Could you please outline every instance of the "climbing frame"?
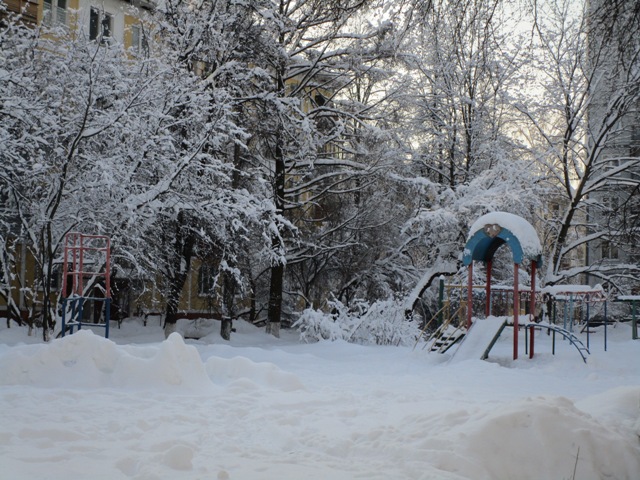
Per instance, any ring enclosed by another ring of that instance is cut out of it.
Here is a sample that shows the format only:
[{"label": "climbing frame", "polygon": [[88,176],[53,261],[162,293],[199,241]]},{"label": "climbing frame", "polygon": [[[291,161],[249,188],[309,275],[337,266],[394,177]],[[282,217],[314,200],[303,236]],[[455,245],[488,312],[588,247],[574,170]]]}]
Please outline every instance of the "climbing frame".
[{"label": "climbing frame", "polygon": [[65,237],[63,264],[62,296],[61,300],[62,308],[62,337],[69,329],[69,333],[73,333],[74,327],[82,328],[84,308],[87,302],[102,302],[104,306],[104,323],[91,323],[92,326],[103,327],[105,331],[105,337],[109,338],[110,309],[111,299],[110,276],[110,237],[102,235],[88,235],[70,231]]}]

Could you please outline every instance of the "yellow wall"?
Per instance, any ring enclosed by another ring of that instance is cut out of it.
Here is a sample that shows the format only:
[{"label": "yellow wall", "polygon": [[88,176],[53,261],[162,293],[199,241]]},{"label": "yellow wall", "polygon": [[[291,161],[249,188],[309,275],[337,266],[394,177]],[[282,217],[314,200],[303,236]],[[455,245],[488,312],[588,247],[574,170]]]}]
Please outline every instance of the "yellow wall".
[{"label": "yellow wall", "polygon": [[124,14],[124,37],[123,41],[125,49],[131,48],[132,44],[132,39],[131,26],[136,25],[140,23],[140,19],[128,14]]}]

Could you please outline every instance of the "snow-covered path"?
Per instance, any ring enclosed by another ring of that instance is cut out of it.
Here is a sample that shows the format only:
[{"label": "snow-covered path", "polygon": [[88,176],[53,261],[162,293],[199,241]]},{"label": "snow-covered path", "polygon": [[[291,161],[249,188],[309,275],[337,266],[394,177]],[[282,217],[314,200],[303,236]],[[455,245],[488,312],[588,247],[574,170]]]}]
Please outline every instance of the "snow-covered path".
[{"label": "snow-covered path", "polygon": [[637,479],[640,468],[640,341],[632,341],[627,324],[610,331],[609,352],[595,342],[587,365],[570,346],[559,345],[556,357],[546,353],[541,340],[536,358],[510,361],[510,335],[503,335],[487,361],[471,360],[448,362],[446,357],[418,349],[351,345],[341,342],[302,345],[290,331],[281,339],[273,339],[248,324],[238,324],[239,331],[227,345],[215,333],[200,341],[184,341],[177,335],[162,343],[159,328],[126,325],[109,340],[84,331],[46,345],[14,345],[20,338],[15,330],[0,332],[0,478],[17,479],[285,479],[513,479],[572,478],[581,479]]}]

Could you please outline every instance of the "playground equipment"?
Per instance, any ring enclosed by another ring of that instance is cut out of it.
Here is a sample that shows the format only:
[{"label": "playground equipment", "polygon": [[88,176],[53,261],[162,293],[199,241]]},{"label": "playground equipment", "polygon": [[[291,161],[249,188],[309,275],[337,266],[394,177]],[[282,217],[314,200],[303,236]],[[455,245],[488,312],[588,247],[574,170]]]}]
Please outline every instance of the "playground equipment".
[{"label": "playground equipment", "polygon": [[[491,277],[492,261],[496,252],[501,246],[506,244],[511,250],[514,266],[513,295],[513,326],[514,330],[513,351],[513,359],[518,359],[518,338],[520,305],[519,284],[519,270],[525,260],[530,262],[531,285],[530,292],[530,312],[535,312],[535,304],[536,292],[535,277],[536,271],[542,264],[542,249],[540,241],[534,228],[525,220],[518,216],[504,212],[493,212],[480,217],[471,227],[468,240],[463,253],[463,264],[468,267],[467,304],[467,329],[471,328],[472,320],[473,261],[483,261],[486,267],[486,299],[491,299]],[[491,302],[487,300],[485,307],[486,317],[490,314]]]},{"label": "playground equipment", "polygon": [[[110,310],[111,300],[110,275],[110,238],[102,235],[86,235],[70,231],[65,237],[63,264],[63,280],[61,304],[62,310],[61,318],[62,328],[61,335],[64,336],[68,328],[72,334],[75,326],[82,329],[85,304],[90,301],[104,305],[104,323],[89,323],[93,326],[105,328],[105,338],[109,337]],[[86,294],[91,291],[100,293],[102,296]],[[92,264],[96,269],[92,271],[86,268]],[[87,291],[85,291],[85,279],[86,283]]]},{"label": "playground equipment", "polygon": [[640,305],[640,296],[636,295],[627,295],[623,296],[618,296],[615,302],[621,302],[629,304],[631,306],[631,310],[632,320],[631,318],[632,326],[632,339],[635,340],[639,339],[638,334],[637,319],[636,315],[638,310],[637,311],[637,306]]},{"label": "playground equipment", "polygon": [[[441,276],[439,288],[439,309],[423,327],[420,337],[416,342],[417,343],[427,331],[431,332],[424,348],[428,346],[431,351],[444,353],[464,338],[467,331],[467,314],[468,308],[467,285],[445,283],[445,279]],[[496,316],[513,315],[513,290],[508,287],[496,286],[491,289],[488,313]],[[473,285],[475,294],[473,300],[475,304],[471,309],[477,309],[480,304],[484,305],[487,301],[484,297],[486,290],[486,285]],[[529,303],[530,293],[529,286],[519,290],[520,304],[525,301],[525,308]],[[498,314],[494,310],[499,310]]]},{"label": "playground equipment", "polygon": [[[559,333],[564,339],[569,341],[579,352],[584,362],[586,363],[586,355],[590,354],[588,347],[585,347],[581,340],[572,333],[556,325],[543,322],[535,323],[525,325],[525,337],[530,330],[532,336],[533,336],[535,329],[546,329],[552,336],[552,354],[555,354],[555,347],[556,333]],[[533,341],[530,344],[530,357],[533,357]],[[528,343],[525,338],[525,346]]]},{"label": "playground equipment", "polygon": [[[416,345],[424,333],[431,327],[432,332],[425,345],[432,351],[444,353],[457,344],[454,354],[457,358],[472,357],[486,359],[504,329],[508,327],[513,327],[513,360],[518,359],[519,331],[523,329],[525,336],[525,352],[530,358],[534,357],[536,332],[545,330],[552,339],[552,354],[555,354],[556,338],[557,334],[574,346],[585,362],[589,353],[591,328],[604,324],[604,349],[607,350],[607,296],[601,286],[577,285],[565,285],[545,287],[540,291],[536,290],[536,270],[542,265],[541,244],[533,227],[522,218],[503,212],[494,212],[481,217],[472,225],[463,254],[463,264],[468,267],[468,278],[465,297],[463,285],[447,285],[441,276],[440,282],[439,309],[424,326]],[[497,250],[505,244],[510,248],[514,267],[513,287],[492,284],[492,261]],[[483,261],[486,269],[486,282],[485,286],[473,285],[473,261]],[[618,298],[632,306],[632,338],[637,339],[636,304],[640,302],[640,296]],[[530,287],[519,287],[519,272],[527,263],[530,267]],[[550,304],[550,322],[542,322],[542,315],[536,315],[536,305]],[[473,318],[474,298],[477,303],[483,303],[485,319]],[[591,319],[591,311],[597,304],[604,312],[604,321]],[[586,346],[574,333],[574,324],[584,325],[579,333],[586,333]],[[558,304],[562,307],[563,317],[562,325],[557,324]],[[472,295],[481,288],[485,295]]]},{"label": "playground equipment", "polygon": [[[607,351],[607,327],[608,323],[607,314],[607,297],[603,289],[600,285],[593,286],[585,285],[555,285],[544,287],[541,291],[544,300],[551,300],[553,305],[552,310],[550,313],[551,320],[554,324],[558,324],[558,305],[562,305],[562,324],[564,330],[573,333],[574,327],[576,323],[585,323],[582,331],[586,331],[587,337],[587,349],[590,348],[590,338],[592,322],[591,311],[595,306],[600,306],[604,313],[604,350]],[[584,318],[584,322],[580,321]]]}]

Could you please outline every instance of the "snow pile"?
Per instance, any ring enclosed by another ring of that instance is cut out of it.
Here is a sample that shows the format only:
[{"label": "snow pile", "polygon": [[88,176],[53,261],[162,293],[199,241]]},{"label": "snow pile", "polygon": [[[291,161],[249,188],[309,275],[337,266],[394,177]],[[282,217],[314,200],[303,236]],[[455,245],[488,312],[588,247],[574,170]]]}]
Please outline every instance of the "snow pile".
[{"label": "snow pile", "polygon": [[[471,413],[462,410],[445,425],[440,425],[441,429],[437,438],[430,441],[429,447],[438,451],[434,458],[441,462],[443,470],[455,472],[466,478],[512,479],[517,478],[574,478],[584,480],[598,480],[604,478],[632,478],[633,472],[640,472],[640,461],[637,437],[632,430],[624,430],[606,425],[580,410],[568,399],[561,397],[537,397],[518,401],[512,404],[503,404],[492,410],[482,410]],[[640,386],[635,391],[636,400],[640,399]],[[620,477],[620,472],[627,472],[625,476]],[[638,419],[637,405],[634,413]]]},{"label": "snow pile", "polygon": [[600,394],[589,397],[577,403],[578,407],[591,415],[599,417],[609,424],[619,423],[626,426],[637,435],[640,442],[640,386],[626,386],[612,389]]},{"label": "snow pile", "polygon": [[117,347],[115,343],[95,334],[90,330],[84,329],[46,345],[35,345],[18,348],[10,353],[0,356],[0,385],[31,385],[43,387],[75,387],[88,388],[107,387],[152,388],[178,387],[182,389],[199,389],[210,382],[197,351],[193,346],[186,345],[180,335],[174,334],[156,348],[144,347]]},{"label": "snow pile", "polygon": [[480,217],[474,222],[469,231],[468,240],[472,238],[474,234],[483,229],[487,225],[492,225],[496,224],[510,231],[519,241],[524,253],[525,257],[532,258],[542,253],[542,247],[537,233],[531,224],[521,217],[507,212],[491,212]]},{"label": "snow pile", "polygon": [[195,319],[178,319],[176,326],[176,332],[180,333],[185,338],[191,338],[198,339],[211,334],[215,331],[219,330],[220,326],[220,321],[214,319],[199,318]]},{"label": "snow pile", "polygon": [[275,365],[267,362],[256,363],[244,357],[235,357],[231,359],[215,358],[207,359],[206,366],[206,370],[215,383],[226,384],[241,380],[244,385],[249,384],[246,382],[252,382],[255,389],[257,390],[261,387],[266,387],[278,389],[282,391],[287,392],[304,389],[304,387],[298,378],[294,375],[290,373],[284,372]]},{"label": "snow pile", "polygon": [[212,357],[204,364],[195,346],[187,345],[178,333],[171,334],[168,339],[155,347],[143,346],[118,346],[113,342],[97,335],[88,329],[84,329],[46,345],[22,346],[0,356],[0,385],[29,385],[48,388],[110,388],[165,389],[184,391],[198,391],[209,388],[216,384],[223,384],[242,379],[255,383],[255,389],[265,386],[288,391],[304,388],[299,380],[293,375],[282,371],[275,365],[263,362],[258,364],[246,358],[238,357],[231,360]]}]

